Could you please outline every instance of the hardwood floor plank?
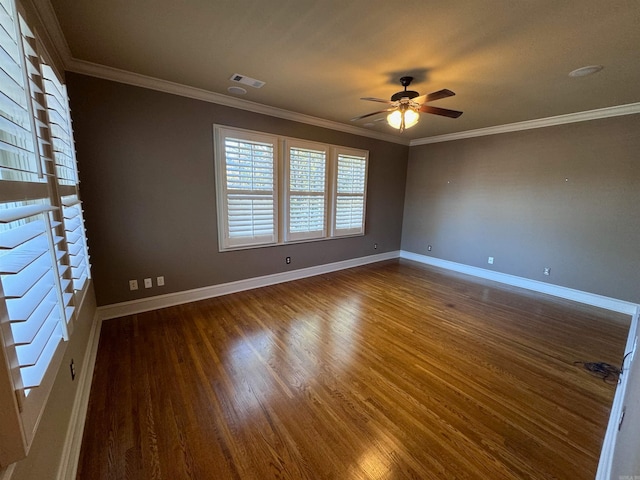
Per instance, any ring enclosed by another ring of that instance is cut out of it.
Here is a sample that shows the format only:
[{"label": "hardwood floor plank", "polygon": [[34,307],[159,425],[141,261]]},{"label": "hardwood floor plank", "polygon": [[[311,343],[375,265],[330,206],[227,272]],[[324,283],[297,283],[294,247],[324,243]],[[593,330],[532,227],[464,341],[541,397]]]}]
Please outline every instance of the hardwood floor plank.
[{"label": "hardwood floor plank", "polygon": [[399,260],[386,262],[103,322],[77,479],[84,479],[378,479],[500,479],[593,478],[615,388],[576,365],[575,361],[621,362],[629,324],[626,316]]}]

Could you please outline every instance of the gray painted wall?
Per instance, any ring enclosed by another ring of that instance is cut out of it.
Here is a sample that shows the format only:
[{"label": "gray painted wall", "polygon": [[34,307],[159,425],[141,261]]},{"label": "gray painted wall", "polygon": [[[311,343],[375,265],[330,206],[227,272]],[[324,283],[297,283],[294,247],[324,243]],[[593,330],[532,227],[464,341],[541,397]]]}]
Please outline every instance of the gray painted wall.
[{"label": "gray painted wall", "polygon": [[[413,147],[410,151],[403,222],[402,249],[451,261],[638,303],[640,299],[640,114]],[[551,276],[543,276],[543,267],[551,267]],[[493,266],[486,263],[489,256],[496,258]],[[433,246],[432,252],[426,251],[429,244]]]},{"label": "gray painted wall", "polygon": [[[139,298],[181,291],[396,250],[400,244],[408,147],[168,94],[76,74],[67,74],[67,82],[71,105],[90,253],[98,305],[106,305]],[[363,149],[370,151],[365,236],[222,253],[218,252],[213,146],[213,123]],[[143,289],[142,278],[165,275],[166,286]],[[138,279],[141,289],[132,293],[128,288],[129,279]],[[293,257],[290,265],[285,264],[285,256]]]}]

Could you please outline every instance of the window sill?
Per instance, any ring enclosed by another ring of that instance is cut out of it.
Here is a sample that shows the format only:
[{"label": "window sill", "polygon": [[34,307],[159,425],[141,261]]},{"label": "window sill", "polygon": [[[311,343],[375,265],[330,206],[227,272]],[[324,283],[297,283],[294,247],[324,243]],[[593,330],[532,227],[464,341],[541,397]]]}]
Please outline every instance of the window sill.
[{"label": "window sill", "polygon": [[356,233],[358,234],[341,235],[339,236],[308,239],[287,241],[285,242],[272,243],[257,245],[237,246],[225,248],[219,248],[219,253],[233,252],[233,251],[257,249],[273,247],[285,247],[289,245],[295,245],[300,244],[321,242],[365,236],[365,233]]}]

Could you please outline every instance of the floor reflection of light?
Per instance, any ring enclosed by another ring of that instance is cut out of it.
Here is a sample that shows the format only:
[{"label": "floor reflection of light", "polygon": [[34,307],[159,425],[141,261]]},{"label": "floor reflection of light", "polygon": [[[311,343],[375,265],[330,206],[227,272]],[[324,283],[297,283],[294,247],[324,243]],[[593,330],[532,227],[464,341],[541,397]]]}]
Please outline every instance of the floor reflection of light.
[{"label": "floor reflection of light", "polygon": [[298,391],[306,390],[306,386],[316,381],[322,369],[340,370],[348,368],[351,363],[356,345],[355,339],[360,333],[361,316],[359,299],[352,297],[340,300],[320,314],[303,315],[296,318],[282,320],[283,324],[269,328],[267,323],[258,322],[265,328],[249,333],[237,328],[240,335],[223,357],[227,374],[233,385],[234,393],[234,404],[239,415],[245,418],[259,412],[272,396],[283,393],[291,397]]},{"label": "floor reflection of light", "polygon": [[243,335],[232,347],[227,354],[228,366],[227,371],[234,387],[234,405],[238,414],[245,418],[250,417],[253,413],[261,410],[261,403],[267,402],[277,384],[269,371],[268,362],[273,350],[272,331],[264,330],[248,335]]},{"label": "floor reflection of light", "polygon": [[327,337],[327,345],[332,356],[337,359],[348,364],[353,356],[355,343],[354,338],[359,334],[361,318],[360,305],[359,298],[351,297],[343,301],[337,303],[331,313],[331,317],[328,323],[329,329]]},{"label": "floor reflection of light", "polygon": [[365,473],[368,479],[375,480],[383,480],[391,477],[391,473],[387,459],[388,458],[383,457],[381,452],[374,450],[367,450],[358,460],[358,465],[361,471]]}]

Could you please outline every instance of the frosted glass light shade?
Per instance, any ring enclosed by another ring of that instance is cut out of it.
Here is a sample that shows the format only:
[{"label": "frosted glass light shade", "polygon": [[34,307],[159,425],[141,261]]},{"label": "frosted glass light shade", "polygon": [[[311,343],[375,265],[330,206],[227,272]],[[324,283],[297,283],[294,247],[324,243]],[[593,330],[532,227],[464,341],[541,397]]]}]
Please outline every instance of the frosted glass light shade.
[{"label": "frosted glass light shade", "polygon": [[407,109],[404,113],[404,117],[405,129],[413,126],[417,124],[419,119],[419,115],[418,113],[411,109]]},{"label": "frosted glass light shade", "polygon": [[387,116],[387,120],[388,124],[394,128],[399,129],[400,129],[402,120],[402,114],[399,110],[395,110]]},{"label": "frosted glass light shade", "polygon": [[418,123],[419,118],[419,114],[414,110],[410,108],[403,111],[399,110],[392,111],[387,117],[388,124],[394,128],[399,129],[406,129],[411,127]]}]

